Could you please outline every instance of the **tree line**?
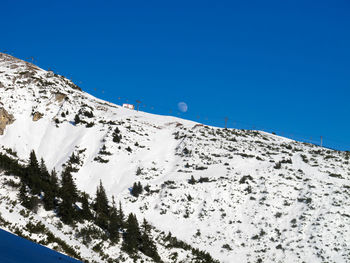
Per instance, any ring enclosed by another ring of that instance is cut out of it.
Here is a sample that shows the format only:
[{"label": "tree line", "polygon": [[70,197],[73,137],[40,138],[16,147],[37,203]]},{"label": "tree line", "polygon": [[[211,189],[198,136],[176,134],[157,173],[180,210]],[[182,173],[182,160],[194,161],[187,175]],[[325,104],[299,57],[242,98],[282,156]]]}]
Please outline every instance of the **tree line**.
[{"label": "tree line", "polygon": [[[70,165],[66,166],[59,177],[55,169],[49,172],[43,159],[38,160],[34,151],[31,151],[27,165],[20,165],[18,161],[0,153],[0,169],[5,170],[7,174],[11,174],[19,177],[21,181],[18,197],[22,205],[28,209],[36,211],[41,202],[46,211],[52,210],[60,217],[63,223],[72,225],[76,222],[81,222],[85,220],[93,222],[106,232],[111,242],[118,243],[122,237],[122,249],[131,256],[136,256],[138,251],[150,257],[156,262],[161,261],[155,244],[151,235],[151,226],[145,219],[140,227],[140,225],[135,215],[131,213],[126,217],[124,213],[120,202],[118,207],[113,196],[111,205],[108,199],[101,180],[97,188],[95,197],[91,203],[89,200],[89,195],[84,192],[79,192],[72,176],[73,169]],[[77,203],[81,204],[79,207]],[[135,188],[139,191],[138,187]]]}]

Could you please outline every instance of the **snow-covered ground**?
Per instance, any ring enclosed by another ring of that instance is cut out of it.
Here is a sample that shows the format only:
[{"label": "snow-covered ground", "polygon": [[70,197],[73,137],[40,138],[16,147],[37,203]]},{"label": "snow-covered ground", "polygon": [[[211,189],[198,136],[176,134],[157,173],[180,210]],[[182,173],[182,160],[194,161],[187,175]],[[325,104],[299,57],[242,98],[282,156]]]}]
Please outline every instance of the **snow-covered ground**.
[{"label": "snow-covered ground", "polygon": [[[0,54],[0,106],[15,117],[15,121],[7,126],[0,140],[3,153],[8,149],[16,151],[17,157],[25,162],[31,150],[35,150],[38,156],[44,158],[49,169],[55,169],[59,172],[73,153],[80,158],[80,163],[75,165],[77,171],[74,175],[78,188],[94,196],[98,184],[101,179],[109,196],[121,202],[126,211],[136,213],[138,218],[145,218],[161,231],[169,232],[197,248],[208,251],[215,258],[223,262],[350,262],[350,215],[349,206],[350,182],[349,153],[336,151],[298,142],[263,132],[215,128],[169,116],[161,116],[130,110],[95,98],[83,92],[68,80],[9,56]],[[73,246],[80,247],[80,253],[99,262],[100,257],[68,231],[55,228],[54,216],[43,210],[31,216],[41,222],[54,233],[61,233],[60,238]],[[10,203],[17,198],[14,190],[8,187],[2,187],[0,213],[5,220],[24,225],[29,220],[20,214],[22,206],[14,205],[10,214]],[[137,180],[150,189],[137,198],[130,195],[129,189]],[[164,261],[173,262],[168,251],[159,245]],[[114,255],[120,254],[120,247],[106,249],[105,254]],[[113,133],[117,127],[122,137],[119,143],[113,141]],[[77,113],[82,121],[76,125],[74,118]],[[182,251],[177,258],[178,262],[187,254]],[[38,121],[32,120],[39,112],[42,116]],[[189,183],[192,175],[195,181]]]}]

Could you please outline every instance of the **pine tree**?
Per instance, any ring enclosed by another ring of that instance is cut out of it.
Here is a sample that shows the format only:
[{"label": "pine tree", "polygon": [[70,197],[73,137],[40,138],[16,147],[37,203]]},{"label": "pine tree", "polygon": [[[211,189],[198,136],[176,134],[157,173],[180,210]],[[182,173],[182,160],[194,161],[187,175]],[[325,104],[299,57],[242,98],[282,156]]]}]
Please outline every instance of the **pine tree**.
[{"label": "pine tree", "polygon": [[141,237],[141,244],[140,251],[147,256],[151,257],[155,262],[159,262],[161,259],[157,251],[157,248],[151,236],[151,225],[149,225],[145,218],[141,227],[141,232],[142,230]]},{"label": "pine tree", "polygon": [[29,191],[28,193],[28,188],[22,181],[18,197],[22,205],[28,209],[32,210],[32,211],[36,212],[38,208],[39,200],[36,196],[30,196]]},{"label": "pine tree", "polygon": [[55,169],[54,168],[51,172],[50,176],[50,180],[51,190],[56,198],[57,196],[58,198],[59,190],[59,186],[57,173]]},{"label": "pine tree", "polygon": [[33,149],[30,153],[29,162],[29,167],[34,167],[38,169],[39,167],[38,161],[34,150]]},{"label": "pine tree", "polygon": [[120,220],[118,213],[118,211],[115,204],[114,195],[112,198],[112,206],[110,210],[110,219],[109,228],[110,238],[112,241],[113,242],[118,243],[119,241],[119,230],[121,227],[122,226]]},{"label": "pine tree", "polygon": [[62,199],[62,201],[60,205],[59,206],[59,214],[61,217],[63,222],[67,224],[71,224],[76,216],[75,209],[73,206],[76,201],[78,196],[76,186],[73,180],[71,173],[71,169],[72,168],[68,167],[63,171],[62,176],[62,185],[60,189],[60,195]]},{"label": "pine tree", "polygon": [[134,254],[138,251],[141,241],[141,234],[139,229],[139,225],[136,217],[134,214],[130,213],[127,220],[126,225],[126,233],[124,234],[124,238],[122,246],[122,249],[126,252],[130,254]]},{"label": "pine tree", "polygon": [[132,188],[131,193],[133,196],[137,197],[143,192],[143,188],[140,182],[137,183],[135,182]]},{"label": "pine tree", "polygon": [[41,174],[41,173],[34,149],[30,152],[29,162],[27,166],[25,175],[24,182],[30,187],[33,194],[40,194],[42,185]]},{"label": "pine tree", "polygon": [[113,139],[113,142],[120,143],[122,137],[120,133],[120,131],[118,127],[117,126],[112,135]]},{"label": "pine tree", "polygon": [[122,207],[121,202],[119,202],[118,217],[121,227],[125,226],[124,225],[125,215],[122,209]]},{"label": "pine tree", "polygon": [[140,182],[138,182],[138,188],[139,194],[142,194],[143,192],[143,188]]},{"label": "pine tree", "polygon": [[48,211],[54,209],[55,207],[55,196],[53,191],[51,191],[51,187],[49,187],[48,190],[45,191],[43,199],[44,204],[44,208]]},{"label": "pine tree", "polygon": [[189,181],[188,182],[188,183],[193,185],[194,183],[195,185],[196,181],[193,176],[194,175],[192,175]]},{"label": "pine tree", "polygon": [[47,188],[46,187],[44,198],[43,196],[44,208],[47,210],[51,210],[55,208],[57,204],[57,198],[59,194],[59,189],[57,173],[56,172],[54,168],[48,178],[49,182]]},{"label": "pine tree", "polygon": [[91,220],[93,216],[89,207],[88,196],[88,194],[84,192],[82,195],[81,201],[82,203],[81,217],[86,220]]},{"label": "pine tree", "polygon": [[79,124],[81,122],[80,118],[78,114],[76,114],[74,119],[75,125]]},{"label": "pine tree", "polygon": [[48,171],[45,163],[42,157],[41,159],[39,168],[40,172],[40,188],[44,193],[44,199],[43,197],[44,205],[46,210],[50,210],[53,209],[53,205],[54,197],[55,197],[52,192],[50,182],[50,175]]},{"label": "pine tree", "polygon": [[18,197],[20,201],[23,206],[29,209],[30,203],[30,197],[28,195],[27,187],[22,181],[19,192]]},{"label": "pine tree", "polygon": [[96,195],[95,203],[96,217],[96,221],[99,226],[105,229],[109,228],[108,227],[108,224],[109,208],[107,196],[101,180],[100,179],[100,184],[97,188]]},{"label": "pine tree", "polygon": [[78,164],[80,163],[80,159],[79,156],[74,154],[74,152],[73,152],[70,157],[69,160],[70,163],[72,164],[76,163],[74,164]]},{"label": "pine tree", "polygon": [[41,158],[40,164],[39,168],[41,176],[44,181],[49,181],[50,177],[50,175],[46,166],[45,162],[43,158]]},{"label": "pine tree", "polygon": [[131,190],[131,194],[136,197],[138,197],[137,184],[135,181]]},{"label": "pine tree", "polygon": [[[0,168],[6,171],[7,171],[8,174],[12,174],[21,177],[23,177],[23,167],[18,162],[18,160],[13,159],[4,154],[0,153]],[[15,155],[16,155],[15,152],[14,153],[11,149],[7,151],[9,151]]]}]

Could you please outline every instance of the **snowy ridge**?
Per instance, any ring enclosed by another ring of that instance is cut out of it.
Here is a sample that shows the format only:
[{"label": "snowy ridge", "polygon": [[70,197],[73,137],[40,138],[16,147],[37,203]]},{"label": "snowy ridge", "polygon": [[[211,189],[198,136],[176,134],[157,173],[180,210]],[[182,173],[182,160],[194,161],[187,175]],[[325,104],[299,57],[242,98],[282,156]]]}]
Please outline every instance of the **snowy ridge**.
[{"label": "snowy ridge", "polygon": [[[157,240],[159,252],[164,262],[194,262],[189,252],[181,249],[168,249],[162,245],[162,236],[169,231],[175,236],[197,248],[207,251],[221,262],[350,262],[350,218],[349,205],[350,183],[349,152],[335,151],[295,141],[259,131],[229,130],[211,127],[173,117],[156,115],[133,111],[98,99],[84,92],[69,80],[7,55],[0,53],[0,106],[15,117],[15,121],[6,127],[4,135],[0,136],[2,153],[11,148],[23,163],[27,160],[31,150],[35,150],[38,156],[44,158],[49,169],[55,169],[60,172],[73,153],[79,158],[74,175],[78,188],[94,196],[99,180],[103,182],[109,197],[121,202],[126,212],[134,212],[140,219],[145,218],[156,227],[153,234]],[[28,212],[16,202],[17,190],[7,184],[8,176],[1,176],[0,213],[7,229],[13,231],[28,224],[27,212],[30,219],[44,224],[47,229],[76,249],[84,259],[105,262],[103,256],[91,249],[95,244],[85,245],[70,226],[60,226],[58,217],[42,208],[36,213]],[[128,261],[133,262],[118,246],[109,247],[106,242],[102,244],[102,251],[112,259],[121,255]],[[129,188],[137,181],[150,188],[137,198],[129,194]],[[25,229],[23,233],[40,242],[42,237]],[[119,143],[113,140],[116,127],[120,130],[121,138]],[[52,243],[47,245],[52,248],[56,247]],[[80,122],[75,119],[78,114]]]}]

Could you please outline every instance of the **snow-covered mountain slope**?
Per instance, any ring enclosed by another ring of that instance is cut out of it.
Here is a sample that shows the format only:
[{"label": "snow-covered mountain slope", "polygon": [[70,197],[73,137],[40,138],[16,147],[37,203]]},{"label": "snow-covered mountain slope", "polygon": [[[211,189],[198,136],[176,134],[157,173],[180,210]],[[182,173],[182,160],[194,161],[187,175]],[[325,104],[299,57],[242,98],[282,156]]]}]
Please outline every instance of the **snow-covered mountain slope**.
[{"label": "snow-covered mountain slope", "polygon": [[[32,149],[45,160],[49,169],[61,170],[73,153],[79,160],[74,163],[75,170],[74,177],[79,189],[93,196],[101,179],[108,195],[121,202],[126,212],[134,212],[139,219],[144,217],[156,227],[159,236],[170,231],[173,235],[197,248],[207,251],[215,258],[223,262],[350,262],[350,216],[349,205],[350,183],[349,152],[340,152],[298,142],[263,132],[215,128],[169,116],[159,116],[127,109],[96,98],[82,91],[69,80],[0,52],[0,107],[13,117],[10,122],[3,116],[4,134],[0,136],[0,144],[4,151],[14,150],[18,158],[25,163]],[[4,195],[0,210],[5,221],[11,218],[10,208],[17,213],[19,222],[28,223],[20,213],[22,209],[19,205],[9,208],[16,196],[13,189],[4,187],[1,194]],[[82,252],[89,250],[66,227],[66,231],[51,230],[61,234],[60,238],[77,247],[81,246],[80,252],[97,261],[102,260],[94,251]],[[54,227],[55,216],[41,210],[31,216],[49,227]],[[176,261],[169,256],[175,251],[167,251],[163,245],[162,259],[166,262],[179,262],[187,254],[182,250]],[[137,198],[131,195],[129,190],[138,180],[147,190]],[[108,255],[121,253],[119,248],[104,249]]]}]

